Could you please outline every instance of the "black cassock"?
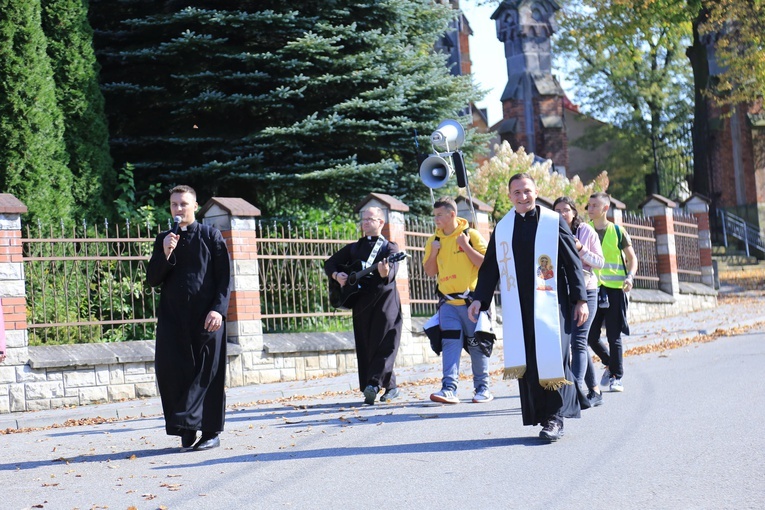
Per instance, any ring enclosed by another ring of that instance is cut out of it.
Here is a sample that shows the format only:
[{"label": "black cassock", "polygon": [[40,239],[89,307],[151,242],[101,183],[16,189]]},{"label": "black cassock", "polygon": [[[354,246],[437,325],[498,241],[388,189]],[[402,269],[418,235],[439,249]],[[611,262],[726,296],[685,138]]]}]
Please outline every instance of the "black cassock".
[{"label": "black cassock", "polygon": [[[164,256],[163,241],[169,232],[158,234],[148,267],[147,282],[153,287],[162,285],[161,290],[156,339],[155,368],[168,435],[180,435],[186,430],[201,430],[205,432],[221,432],[224,426],[225,406],[226,339],[225,324],[229,300],[230,266],[228,251],[220,232],[212,227],[195,222],[184,231],[179,231],[180,239],[169,260]],[[203,326],[209,311],[217,311],[223,318],[223,326],[215,332],[207,332]]]},{"label": "black cassock", "polygon": [[[389,389],[397,386],[393,367],[400,343],[402,325],[401,306],[395,280],[399,263],[392,263],[388,277],[384,279],[375,271],[361,279],[358,297],[352,309],[354,334],[359,374],[359,384],[362,391],[368,385]],[[374,247],[378,237],[363,237],[358,241],[342,248],[325,262],[325,272],[329,277],[343,265],[349,265],[356,261],[366,262]],[[381,248],[374,259],[375,264],[392,254],[400,252],[397,243],[387,241],[387,245]]]},{"label": "black cassock", "polygon": [[[523,421],[524,425],[542,424],[549,418],[580,418],[580,410],[575,385],[565,385],[558,391],[545,390],[540,385],[535,353],[534,306],[535,271],[534,246],[538,221],[538,210],[532,210],[524,216],[516,215],[512,243],[519,294],[527,366],[524,376],[518,380]],[[584,277],[574,238],[567,224],[561,217],[559,227],[558,260],[558,296],[561,331],[561,344],[565,377],[568,381],[575,382],[570,367],[570,337],[573,325],[572,317],[573,308],[577,301],[586,301],[587,297]],[[495,238],[492,234],[478,277],[475,298],[481,301],[483,309],[487,310],[500,276],[497,260]]]}]

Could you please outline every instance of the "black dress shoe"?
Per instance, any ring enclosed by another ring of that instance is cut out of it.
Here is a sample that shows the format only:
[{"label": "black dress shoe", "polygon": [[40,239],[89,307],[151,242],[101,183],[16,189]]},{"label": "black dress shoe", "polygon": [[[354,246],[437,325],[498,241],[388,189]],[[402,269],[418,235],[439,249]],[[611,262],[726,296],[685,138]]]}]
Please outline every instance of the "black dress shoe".
[{"label": "black dress shoe", "polygon": [[188,449],[192,447],[196,441],[197,437],[197,431],[187,430],[182,433],[181,438],[181,445],[183,449]]},{"label": "black dress shoe", "polygon": [[194,446],[194,450],[207,450],[215,448],[220,446],[220,440],[217,434],[211,437],[203,434],[198,443]]},{"label": "black dress shoe", "polygon": [[550,419],[544,426],[542,430],[539,435],[539,437],[550,442],[554,442],[560,439],[563,435],[563,426],[562,422],[555,420]]}]

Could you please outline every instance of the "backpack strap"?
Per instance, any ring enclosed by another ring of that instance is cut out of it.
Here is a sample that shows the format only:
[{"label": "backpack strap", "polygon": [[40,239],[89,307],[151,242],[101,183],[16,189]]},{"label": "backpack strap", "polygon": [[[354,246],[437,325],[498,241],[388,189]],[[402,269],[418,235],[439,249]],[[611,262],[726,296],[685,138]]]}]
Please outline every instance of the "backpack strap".
[{"label": "backpack strap", "polygon": [[617,236],[617,247],[619,250],[620,255],[625,273],[627,273],[627,269],[626,264],[621,246],[623,239],[623,234],[621,229],[618,225],[614,223],[615,228]]}]

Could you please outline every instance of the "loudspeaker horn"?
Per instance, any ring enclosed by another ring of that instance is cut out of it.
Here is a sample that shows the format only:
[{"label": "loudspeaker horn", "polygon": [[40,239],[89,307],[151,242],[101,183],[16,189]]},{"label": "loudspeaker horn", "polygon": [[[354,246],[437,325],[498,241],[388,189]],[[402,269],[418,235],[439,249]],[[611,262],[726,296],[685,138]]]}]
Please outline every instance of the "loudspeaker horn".
[{"label": "loudspeaker horn", "polygon": [[440,188],[444,186],[454,172],[451,166],[447,160],[437,155],[432,155],[423,161],[419,168],[420,178],[425,185],[432,189]]},{"label": "loudspeaker horn", "polygon": [[453,151],[457,149],[464,143],[465,135],[464,129],[458,121],[450,119],[446,119],[440,123],[436,130],[431,135],[431,142],[434,146],[442,148],[448,151]]}]

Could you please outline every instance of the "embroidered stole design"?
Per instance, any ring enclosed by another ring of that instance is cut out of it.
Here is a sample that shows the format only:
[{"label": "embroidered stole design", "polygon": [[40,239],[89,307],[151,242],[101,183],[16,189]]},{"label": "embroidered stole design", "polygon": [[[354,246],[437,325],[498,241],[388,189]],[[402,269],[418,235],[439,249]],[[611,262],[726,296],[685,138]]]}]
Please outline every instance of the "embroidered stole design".
[{"label": "embroidered stole design", "polygon": [[[558,269],[559,215],[540,206],[534,249],[534,262],[535,284],[533,291],[536,358],[541,386],[547,390],[556,390],[564,385],[573,383],[565,379],[562,356],[557,288],[559,275],[553,275]],[[514,207],[497,225],[495,233],[496,252],[500,275],[499,283],[503,309],[504,375],[504,379],[522,378],[526,371],[526,356],[522,325],[519,292],[512,244],[516,212]]]}]

